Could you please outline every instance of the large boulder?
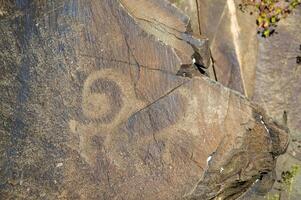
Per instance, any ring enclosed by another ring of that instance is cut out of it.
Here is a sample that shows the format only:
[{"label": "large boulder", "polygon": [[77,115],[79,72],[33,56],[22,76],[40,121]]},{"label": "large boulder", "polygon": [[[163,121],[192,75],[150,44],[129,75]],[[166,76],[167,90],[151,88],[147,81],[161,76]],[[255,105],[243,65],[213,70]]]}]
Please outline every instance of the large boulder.
[{"label": "large boulder", "polygon": [[[202,75],[194,64],[201,64],[206,57],[202,48],[205,40],[194,37],[188,28],[187,17],[166,1],[114,1],[110,0],[96,1],[55,0],[57,1],[17,1],[11,8],[10,13],[0,17],[0,78],[1,104],[0,120],[1,145],[0,170],[0,199],[165,199],[236,199],[254,185],[259,187],[264,176],[273,172],[277,157],[285,151],[288,143],[287,131],[272,121],[262,109],[250,102],[243,96]],[[192,73],[188,76],[178,72],[185,66]],[[159,14],[151,16],[149,12],[142,13],[136,9],[147,8],[153,13]]]},{"label": "large boulder", "polygon": [[[287,153],[285,156],[281,157],[278,167],[278,178],[281,178],[281,172],[290,170],[293,165],[301,166],[300,142],[301,144],[301,120],[300,116],[301,108],[301,77],[300,64],[297,63],[297,57],[301,55],[300,45],[301,37],[300,29],[301,13],[300,7],[298,7],[286,18],[281,20],[276,28],[277,33],[267,38],[263,38],[256,34],[256,13],[244,12],[239,9],[240,1],[226,0],[199,0],[199,12],[201,24],[201,28],[206,36],[210,38],[212,55],[215,61],[215,67],[218,80],[225,85],[234,89],[244,94],[262,106],[273,119],[287,126],[290,130],[292,141]],[[296,200],[300,198],[300,185],[294,183],[290,198]],[[285,199],[288,194],[284,190],[281,197]],[[301,181],[300,173],[295,180],[300,183]],[[279,189],[278,185],[275,189]]]}]

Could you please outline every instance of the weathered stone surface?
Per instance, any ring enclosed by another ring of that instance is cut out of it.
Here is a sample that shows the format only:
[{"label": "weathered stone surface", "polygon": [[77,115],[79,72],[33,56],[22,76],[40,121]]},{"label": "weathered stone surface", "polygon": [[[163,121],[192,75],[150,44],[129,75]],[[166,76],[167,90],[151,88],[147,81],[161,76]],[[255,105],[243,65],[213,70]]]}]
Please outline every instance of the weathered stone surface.
[{"label": "weathered stone surface", "polygon": [[200,60],[202,61],[198,63],[202,66],[201,70],[203,71],[212,78],[216,80],[216,76],[214,67],[212,61],[211,54],[209,46],[209,39],[199,34],[201,34],[199,18],[198,5],[198,1],[192,0],[185,1],[179,0],[181,1],[173,0],[168,0],[183,11],[190,18],[189,25],[189,32],[193,32],[197,37],[202,39],[203,41],[202,45],[196,49],[198,49],[198,54],[202,56],[200,57],[196,55],[197,57],[196,61]]},{"label": "weathered stone surface", "polygon": [[[251,16],[248,12],[244,13],[239,10],[237,5],[241,1],[235,1],[236,5],[236,15],[234,15],[238,23],[236,29],[239,34],[235,40],[235,35],[230,30],[222,27],[231,27],[231,23],[224,20],[231,19],[231,14],[229,11],[229,1],[220,1],[198,1],[203,4],[200,8],[201,21],[203,20],[201,28],[207,31],[208,36],[212,41],[211,46],[214,58],[217,64],[216,69],[218,75],[226,71],[235,77],[239,77],[234,72],[240,69],[249,69],[241,71],[242,77],[248,78],[244,80],[245,94],[263,107],[267,111],[268,115],[273,117],[278,122],[287,125],[290,130],[292,141],[285,156],[280,157],[278,165],[277,176],[279,179],[282,171],[290,170],[292,165],[301,165],[300,160],[301,123],[300,119],[301,105],[300,89],[301,87],[301,77],[300,64],[297,64],[297,57],[301,55],[300,45],[301,41],[300,27],[301,11],[299,7],[286,18],[280,21],[276,29],[278,33],[268,38],[257,37],[254,16]],[[300,184],[301,178],[299,174],[291,192],[291,199],[300,199]],[[229,52],[241,52],[242,56],[249,60],[248,62],[242,62],[242,65],[234,65],[232,59],[239,60],[239,56],[237,53],[229,54]],[[231,44],[238,43],[237,47],[233,45],[229,47],[229,51],[218,51],[226,45],[229,39]],[[241,88],[234,87],[222,78],[222,83],[239,91],[242,92]],[[285,200],[288,195],[283,192],[281,198]],[[214,44],[216,38],[220,41]],[[220,53],[226,60],[220,58]],[[243,81],[240,76],[240,85]],[[220,35],[215,36],[214,32]],[[224,65],[218,65],[219,62]],[[230,34],[230,37],[225,36]]]},{"label": "weathered stone surface", "polygon": [[[122,0],[121,3],[128,11],[129,13],[142,28],[147,32],[155,36],[161,41],[167,45],[169,45],[175,49],[177,57],[181,57],[182,65],[191,65],[193,58],[195,62],[205,68],[208,68],[210,64],[210,59],[208,44],[208,39],[196,36],[200,34],[193,34],[191,28],[190,19],[167,1],[154,0],[150,1],[144,0],[135,1],[129,0]],[[157,15],[154,18],[154,13]]]},{"label": "weathered stone surface", "polygon": [[[301,43],[301,23],[301,11],[300,7],[287,18],[280,22],[277,28],[278,34],[265,40],[261,38],[259,41],[258,56],[257,60],[256,75],[254,86],[254,92],[253,99],[264,107],[269,115],[280,122],[287,125],[289,127],[292,140],[291,144],[288,149],[287,154],[281,158],[277,167],[278,171],[278,178],[282,172],[290,169],[292,165],[301,166],[301,145],[300,147],[301,135],[301,65],[297,63],[297,56],[301,56],[301,51],[300,47]],[[296,178],[297,181],[292,185],[293,189],[290,195],[284,194],[288,192],[282,192],[282,199],[288,199],[289,195],[291,200],[296,200],[300,199],[301,181],[301,174],[299,173]]]},{"label": "weathered stone surface", "polygon": [[243,13],[238,8],[239,0],[198,0],[199,9],[200,25],[203,34],[209,38],[211,51],[213,57],[217,80],[223,84],[246,95],[251,98],[254,85],[256,60],[257,56],[257,45],[255,16],[250,16],[249,13]]},{"label": "weathered stone surface", "polygon": [[[167,199],[195,198],[208,199],[220,197],[227,199],[241,195],[259,178],[273,170],[277,156],[285,151],[288,142],[286,131],[274,123],[259,109],[239,94],[205,77],[197,76],[191,78],[176,76],[183,63],[177,52],[192,53],[198,50],[185,51],[180,47],[159,40],[162,36],[152,32],[153,27],[149,28],[137,21],[137,14],[131,9],[132,1],[93,0],[89,1],[58,0],[54,1],[18,1],[15,6],[20,14],[0,19],[0,90],[1,94],[0,131],[1,137],[0,156],[0,199]],[[176,9],[167,4],[156,1],[148,1],[158,6],[154,11],[162,9]],[[184,42],[185,48],[191,48],[192,44]],[[134,2],[143,7],[145,1]],[[184,14],[174,15],[181,19]]]},{"label": "weathered stone surface", "polygon": [[191,27],[194,33],[201,34],[201,30],[200,30],[198,13],[197,9],[198,9],[197,1],[193,0],[168,0],[180,9],[186,14],[189,16],[190,20]]}]

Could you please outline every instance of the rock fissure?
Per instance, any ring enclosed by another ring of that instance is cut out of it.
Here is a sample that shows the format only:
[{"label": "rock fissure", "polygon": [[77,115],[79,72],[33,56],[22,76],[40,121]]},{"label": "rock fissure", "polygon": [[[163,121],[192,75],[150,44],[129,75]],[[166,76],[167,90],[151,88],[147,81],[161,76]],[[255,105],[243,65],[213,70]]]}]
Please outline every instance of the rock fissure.
[{"label": "rock fissure", "polygon": [[[144,9],[145,5],[141,2],[134,5],[129,1],[125,0],[121,1],[121,5],[125,8],[130,11],[131,15],[144,31],[158,38],[162,42],[170,47],[175,49],[181,63],[182,63],[179,69],[189,65],[191,69],[191,71],[195,70],[194,64],[191,59],[195,59],[195,63],[198,64],[198,68],[203,68],[195,71],[198,72],[199,70],[201,74],[205,74],[203,71],[210,66],[209,50],[208,41],[206,38],[199,38],[192,35],[189,31],[189,20],[184,21],[179,24],[173,24],[169,21],[164,23],[160,15],[163,15],[163,13],[159,12],[155,19],[149,12],[152,12],[145,8],[145,13],[140,13],[139,9]],[[170,17],[174,17],[176,22],[178,17],[170,12]],[[159,7],[164,11],[169,12],[165,6]],[[182,30],[179,30],[180,26],[182,28]],[[148,3],[152,5],[149,1]],[[186,16],[181,13],[181,15]]]},{"label": "rock fissure", "polygon": [[[262,112],[255,109],[254,114],[256,120],[247,124],[246,125],[245,139],[243,141],[240,147],[231,152],[229,152],[227,158],[223,158],[226,160],[220,163],[216,161],[221,153],[223,143],[221,143],[215,154],[211,156],[209,156],[207,160],[208,166],[207,170],[204,172],[204,176],[197,185],[195,189],[188,196],[184,197],[191,200],[228,199],[236,199],[241,196],[250,189],[252,185],[256,184],[257,185],[263,184],[261,181],[263,177],[270,173],[273,173],[274,169],[275,169],[276,157],[283,153],[287,147],[288,143],[287,139],[284,141],[274,137],[284,134],[287,135],[285,130],[281,128],[276,124],[272,122],[265,123],[268,118]],[[271,136],[270,129],[273,129],[278,132]],[[256,144],[255,139],[256,137],[259,143],[260,144]],[[274,181],[274,177],[271,177],[270,181]]]},{"label": "rock fissure", "polygon": [[[1,109],[0,118],[4,119],[4,124],[0,124],[0,130],[4,136],[1,140],[0,168],[6,171],[0,174],[1,183],[0,197],[6,199],[16,199],[20,197],[28,199],[40,199],[46,197],[50,199],[134,199],[157,199],[172,200],[176,199],[219,200],[237,199],[254,186],[264,192],[263,181],[271,182],[277,156],[286,150],[288,142],[286,130],[270,119],[244,96],[201,74],[208,73],[213,61],[210,52],[208,39],[192,35],[189,18],[165,1],[159,0],[119,0],[63,1],[54,1],[46,0],[41,2],[41,10],[36,13],[38,7],[35,1],[27,5],[23,14],[13,19],[4,18],[5,24],[0,18],[0,56],[1,76],[6,77],[0,83],[1,96],[0,101]],[[19,63],[20,55],[12,53],[8,56],[1,46],[16,52],[26,52],[26,70],[30,75],[25,74],[26,87],[20,87],[20,81],[6,81],[25,68]],[[24,28],[28,37],[25,45],[16,45],[20,38],[13,34]],[[16,112],[24,129],[12,126],[10,121]],[[12,143],[13,139],[20,130],[26,136],[20,142]],[[20,102],[25,96],[26,100],[20,109]],[[9,156],[12,150],[19,156]]]}]

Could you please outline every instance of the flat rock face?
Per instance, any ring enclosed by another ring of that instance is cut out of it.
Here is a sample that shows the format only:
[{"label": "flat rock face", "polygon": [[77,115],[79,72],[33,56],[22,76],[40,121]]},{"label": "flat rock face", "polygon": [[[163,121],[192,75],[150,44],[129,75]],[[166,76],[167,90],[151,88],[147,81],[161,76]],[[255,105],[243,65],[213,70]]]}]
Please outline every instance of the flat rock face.
[{"label": "flat rock face", "polygon": [[199,34],[201,33],[199,21],[198,12],[198,1],[192,0],[169,0],[169,1],[181,10],[186,14],[189,16],[190,20],[191,27],[194,33],[198,33]]},{"label": "flat rock face", "polygon": [[[293,165],[301,166],[301,114],[301,65],[297,63],[297,57],[301,55],[301,32],[300,34],[301,26],[301,10],[299,6],[292,15],[280,22],[277,28],[278,34],[271,37],[266,40],[262,39],[259,40],[258,57],[256,72],[256,77],[254,85],[254,94],[253,99],[262,105],[270,116],[279,121],[287,125],[290,130],[292,141],[288,149],[287,154],[281,158],[278,166],[279,176],[282,171],[290,170]],[[293,190],[290,195],[292,200],[296,200],[300,199],[301,181],[301,175],[299,172],[293,185]],[[281,195],[288,198],[288,194],[285,192]]]},{"label": "flat rock face", "polygon": [[256,35],[256,18],[246,13],[241,12],[238,7],[240,1],[232,0],[198,0],[200,25],[203,34],[209,38],[211,50],[215,68],[217,80],[226,86],[238,91],[246,96],[251,97],[253,93],[253,85],[255,77],[255,71],[257,55],[257,49],[258,45]]},{"label": "flat rock face", "polygon": [[[256,180],[273,171],[277,156],[284,152],[288,143],[286,131],[271,121],[263,111],[239,94],[203,76],[196,76],[189,78],[176,75],[183,64],[183,57],[179,56],[179,52],[190,54],[180,47],[160,39],[164,34],[157,35],[153,32],[155,25],[149,29],[138,20],[140,14],[133,11],[133,1],[86,1],[59,0],[50,2],[17,2],[13,14],[0,19],[0,65],[1,119],[0,130],[1,136],[0,145],[0,199],[165,199],[210,199],[214,198],[231,199],[239,196],[251,187]],[[171,18],[178,18],[180,26],[186,19],[182,13],[163,11]],[[159,7],[154,10],[169,9],[176,9],[165,2],[148,1]],[[198,52],[188,38],[183,45],[191,50],[192,54]],[[182,32],[189,38],[189,31],[183,28]],[[144,1],[139,2],[139,6],[145,6]]]},{"label": "flat rock face", "polygon": [[[279,122],[288,126],[292,139],[291,145],[289,146],[287,154],[279,159],[278,170],[278,178],[280,178],[282,171],[290,170],[292,165],[300,165],[301,153],[300,155],[301,127],[301,121],[300,117],[301,107],[301,98],[300,94],[301,88],[301,66],[297,62],[297,57],[301,55],[300,45],[301,43],[300,23],[301,19],[301,11],[299,6],[285,19],[281,20],[276,30],[279,33],[267,38],[263,38],[256,36],[256,29],[254,16],[249,15],[249,12],[244,13],[240,11],[237,5],[240,1],[236,1],[236,11],[233,19],[237,18],[237,25],[236,29],[240,36],[235,40],[235,34],[224,27],[230,27],[231,20],[225,21],[227,19],[231,19],[231,14],[229,11],[230,0],[226,1],[198,1],[203,3],[200,7],[200,18],[203,25],[201,26],[211,40],[211,46],[216,64],[217,74],[224,74],[223,70],[233,74],[229,77],[237,77],[234,72],[240,69],[249,69],[240,71],[242,75],[238,83],[244,83],[245,92],[225,80],[231,80],[225,75],[218,77],[222,83],[245,94],[263,107],[269,115]],[[299,173],[289,198],[298,200],[300,197],[300,186],[301,178]],[[241,62],[241,64],[233,65],[232,59],[239,60],[239,57],[248,58],[249,62]],[[221,50],[228,44],[227,40],[231,44],[237,43],[237,46],[233,45],[229,47],[229,50]],[[282,192],[282,198],[288,198],[286,192]],[[229,52],[234,52],[230,58]],[[220,36],[215,36],[215,31]],[[239,56],[236,52],[242,52]],[[216,39],[220,41],[215,43]],[[223,58],[219,58],[221,54]],[[222,60],[226,57],[226,61]],[[215,15],[210,14],[215,12]],[[243,77],[248,78],[243,80]]]}]

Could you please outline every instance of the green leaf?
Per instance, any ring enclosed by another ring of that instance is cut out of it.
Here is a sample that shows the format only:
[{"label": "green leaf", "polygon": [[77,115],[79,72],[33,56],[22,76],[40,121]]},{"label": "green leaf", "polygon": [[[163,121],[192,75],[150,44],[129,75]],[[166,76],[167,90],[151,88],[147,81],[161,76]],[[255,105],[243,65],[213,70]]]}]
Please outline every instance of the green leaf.
[{"label": "green leaf", "polygon": [[273,24],[277,22],[277,19],[274,15],[271,19],[271,23],[273,23]]},{"label": "green leaf", "polygon": [[271,30],[267,29],[263,31],[263,36],[265,37],[269,37],[270,35],[270,31]]}]

